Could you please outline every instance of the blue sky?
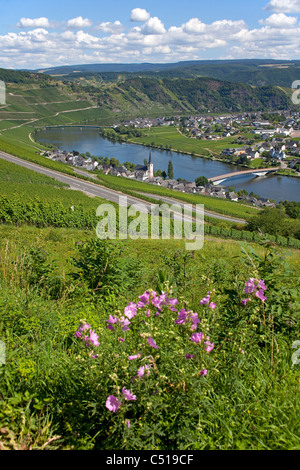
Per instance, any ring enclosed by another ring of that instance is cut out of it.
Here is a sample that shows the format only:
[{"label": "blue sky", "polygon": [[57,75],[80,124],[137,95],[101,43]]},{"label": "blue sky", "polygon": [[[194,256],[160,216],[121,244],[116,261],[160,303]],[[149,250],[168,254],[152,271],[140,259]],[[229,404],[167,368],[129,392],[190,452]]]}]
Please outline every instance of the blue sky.
[{"label": "blue sky", "polygon": [[152,0],[97,0],[53,0],[46,2],[35,0],[0,0],[0,67],[9,68],[31,68],[35,69],[67,64],[106,63],[176,62],[183,60],[257,58],[270,58],[282,60],[293,59],[300,59],[300,0]]}]

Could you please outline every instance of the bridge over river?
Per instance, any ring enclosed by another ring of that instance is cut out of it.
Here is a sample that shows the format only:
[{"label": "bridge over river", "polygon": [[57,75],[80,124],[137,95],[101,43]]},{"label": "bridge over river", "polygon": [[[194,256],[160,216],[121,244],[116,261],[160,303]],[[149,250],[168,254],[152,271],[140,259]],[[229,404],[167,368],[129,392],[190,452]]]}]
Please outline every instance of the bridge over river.
[{"label": "bridge over river", "polygon": [[243,175],[251,174],[255,176],[266,176],[267,174],[275,172],[281,168],[279,167],[270,167],[272,168],[259,169],[247,170],[234,172],[221,175],[215,177],[209,178],[209,181],[213,182],[214,186],[220,184],[230,178]]}]

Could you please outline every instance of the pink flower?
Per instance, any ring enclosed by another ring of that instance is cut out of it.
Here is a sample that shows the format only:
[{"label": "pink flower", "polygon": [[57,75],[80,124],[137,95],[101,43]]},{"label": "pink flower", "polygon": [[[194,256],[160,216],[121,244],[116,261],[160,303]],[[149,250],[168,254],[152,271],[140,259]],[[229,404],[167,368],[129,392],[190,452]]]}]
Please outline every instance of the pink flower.
[{"label": "pink flower", "polygon": [[131,424],[130,425],[130,420],[128,419],[126,419],[125,422],[127,426],[128,430],[129,429]]},{"label": "pink flower", "polygon": [[120,342],[124,342],[125,340],[125,339],[120,337],[118,339]]},{"label": "pink flower", "polygon": [[208,375],[207,374],[207,370],[205,369],[201,370],[199,373],[199,375],[204,376]]},{"label": "pink flower", "polygon": [[127,401],[133,401],[137,399],[137,397],[136,396],[132,394],[130,390],[125,389],[125,387],[122,388],[122,393],[124,397]]},{"label": "pink flower", "polygon": [[92,331],[90,331],[90,335],[88,339],[88,340],[91,344],[95,346],[99,346],[100,344],[98,340],[99,336],[96,334],[94,330]]},{"label": "pink flower", "polygon": [[248,301],[250,300],[248,297],[247,299],[243,299],[242,302],[243,305],[246,306]]},{"label": "pink flower", "polygon": [[204,341],[205,347],[205,351],[208,352],[212,351],[213,347],[214,349],[214,344],[209,342],[210,341],[206,341],[205,343]]},{"label": "pink flower", "polygon": [[111,395],[107,398],[106,403],[106,407],[107,407],[109,411],[114,412],[114,413],[117,412],[121,404],[121,403],[115,396]]},{"label": "pink flower", "polygon": [[150,292],[146,291],[145,293],[140,296],[139,295],[140,302],[144,304],[148,304],[149,302],[150,296]]},{"label": "pink flower", "polygon": [[139,368],[137,373],[140,378],[141,378],[145,375],[146,371],[148,376],[150,375],[150,367],[152,366],[146,365],[144,366],[142,366]]},{"label": "pink flower", "polygon": [[114,327],[112,325],[118,322],[118,318],[114,316],[110,315],[108,320],[105,321],[110,324],[106,327],[109,329],[113,331],[114,331]]},{"label": "pink flower", "polygon": [[191,359],[195,357],[196,356],[191,354],[187,354],[185,355],[186,359]]},{"label": "pink flower", "polygon": [[133,360],[137,359],[141,357],[139,354],[135,354],[137,355],[132,355],[128,357],[128,360]]},{"label": "pink flower", "polygon": [[211,309],[215,309],[216,308],[216,304],[213,302],[211,302],[209,306],[210,306]]},{"label": "pink flower", "polygon": [[132,319],[137,313],[137,304],[131,302],[125,307],[124,312],[124,314],[127,318]]},{"label": "pink flower", "polygon": [[208,304],[210,300],[210,296],[208,293],[208,295],[200,300],[200,305]]},{"label": "pink flower", "polygon": [[264,281],[262,280],[257,280],[257,284],[260,289],[264,290],[268,289],[267,288]]},{"label": "pink flower", "polygon": [[74,336],[78,338],[82,338],[82,333],[88,331],[91,327],[92,326],[86,323],[85,324],[81,324],[78,328],[78,330],[76,331]]},{"label": "pink flower", "polygon": [[119,321],[122,326],[122,331],[125,331],[129,330],[128,324],[129,325],[130,325],[130,321],[126,318],[122,317]]},{"label": "pink flower", "polygon": [[250,278],[247,282],[246,280],[246,286],[244,290],[245,293],[250,294],[248,293],[253,293],[255,290],[255,280],[254,278]]},{"label": "pink flower", "polygon": [[201,333],[193,333],[190,338],[190,340],[197,344],[199,344],[203,339],[203,333],[199,332]]},{"label": "pink flower", "polygon": [[156,349],[157,349],[159,348],[154,341],[152,337],[148,337],[147,340],[148,344],[152,347]]},{"label": "pink flower", "polygon": [[181,309],[178,313],[177,320],[176,318],[175,323],[179,325],[181,324],[185,324],[187,320],[188,315],[185,309]]},{"label": "pink flower", "polygon": [[192,322],[192,329],[195,330],[197,329],[197,324],[201,323],[200,322],[199,317],[198,319],[198,314],[196,313],[191,313],[189,316]]},{"label": "pink flower", "polygon": [[168,298],[167,301],[169,306],[174,307],[177,303],[178,305],[178,301],[177,298],[173,298],[173,299]]},{"label": "pink flower", "polygon": [[267,300],[267,297],[265,297],[262,289],[259,289],[255,294],[256,297],[260,299],[264,304],[265,300]]}]

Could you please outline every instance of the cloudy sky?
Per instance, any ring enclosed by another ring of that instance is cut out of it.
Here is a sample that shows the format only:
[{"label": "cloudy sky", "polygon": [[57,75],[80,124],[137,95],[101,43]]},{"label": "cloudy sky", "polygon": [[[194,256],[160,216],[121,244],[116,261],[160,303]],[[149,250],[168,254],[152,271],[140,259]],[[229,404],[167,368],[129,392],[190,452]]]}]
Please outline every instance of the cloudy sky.
[{"label": "cloudy sky", "polygon": [[118,0],[53,0],[46,2],[39,0],[0,0],[0,67],[17,69],[26,68],[36,69],[54,66],[90,63],[134,63],[151,62],[162,63],[186,60],[255,58],[292,59],[300,59],[300,0]]}]

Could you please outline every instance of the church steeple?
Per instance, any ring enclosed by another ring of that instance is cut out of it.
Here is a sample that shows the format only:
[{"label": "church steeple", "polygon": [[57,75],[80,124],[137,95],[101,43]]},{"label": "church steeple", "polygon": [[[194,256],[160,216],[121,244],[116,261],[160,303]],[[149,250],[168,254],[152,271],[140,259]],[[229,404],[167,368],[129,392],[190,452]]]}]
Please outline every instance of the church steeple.
[{"label": "church steeple", "polygon": [[149,153],[148,170],[149,178],[151,178],[151,180],[154,176],[154,165],[153,167],[151,152]]}]

